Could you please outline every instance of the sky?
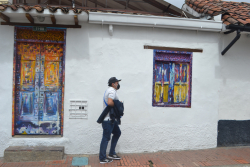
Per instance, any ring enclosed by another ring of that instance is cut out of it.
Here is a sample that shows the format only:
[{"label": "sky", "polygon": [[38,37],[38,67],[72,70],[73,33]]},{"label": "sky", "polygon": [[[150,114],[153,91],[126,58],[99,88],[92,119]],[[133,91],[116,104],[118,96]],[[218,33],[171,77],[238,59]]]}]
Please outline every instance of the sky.
[{"label": "sky", "polygon": [[[165,0],[165,1],[170,3],[175,6],[179,8],[181,8],[185,1],[186,0]],[[250,3],[250,0],[233,0],[231,1],[238,2],[246,2]],[[226,1],[228,0],[223,0]]]}]

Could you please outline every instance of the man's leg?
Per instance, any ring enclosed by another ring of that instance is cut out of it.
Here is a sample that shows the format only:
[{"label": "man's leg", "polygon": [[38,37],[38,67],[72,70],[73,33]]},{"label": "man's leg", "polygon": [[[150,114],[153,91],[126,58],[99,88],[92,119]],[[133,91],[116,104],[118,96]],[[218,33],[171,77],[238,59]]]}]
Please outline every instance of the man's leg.
[{"label": "man's leg", "polygon": [[109,155],[116,155],[115,148],[119,138],[121,134],[120,128],[119,127],[117,121],[114,122],[114,127],[112,132],[113,134],[111,142],[111,146],[110,150]]},{"label": "man's leg", "polygon": [[100,150],[99,157],[100,161],[105,159],[107,158],[106,155],[107,146],[110,139],[111,134],[113,130],[114,124],[113,122],[113,124],[109,121],[103,121],[102,123],[103,131],[103,135],[102,140],[100,146]]}]

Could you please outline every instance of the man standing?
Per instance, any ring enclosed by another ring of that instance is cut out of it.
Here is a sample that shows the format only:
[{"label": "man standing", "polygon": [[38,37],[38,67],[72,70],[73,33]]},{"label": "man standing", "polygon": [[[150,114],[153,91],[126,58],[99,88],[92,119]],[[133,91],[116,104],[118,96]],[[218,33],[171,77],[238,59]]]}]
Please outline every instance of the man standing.
[{"label": "man standing", "polygon": [[[109,114],[109,112],[105,117],[102,123],[103,131],[103,135],[102,140],[100,146],[100,151],[99,155],[100,163],[109,163],[113,161],[114,160],[120,160],[121,158],[116,154],[115,149],[116,145],[121,134],[121,132],[117,122],[117,120],[111,121]],[[122,81],[115,78],[117,77],[113,77],[109,79],[108,84],[109,88],[105,91],[103,99],[103,103],[104,109],[102,110],[105,110],[107,106],[113,107],[114,105],[114,101],[112,100],[119,100],[117,93],[117,90],[120,88],[119,81]],[[108,159],[106,156],[106,152],[108,143],[110,139],[111,133],[113,134],[111,142],[111,147],[109,152]]]}]

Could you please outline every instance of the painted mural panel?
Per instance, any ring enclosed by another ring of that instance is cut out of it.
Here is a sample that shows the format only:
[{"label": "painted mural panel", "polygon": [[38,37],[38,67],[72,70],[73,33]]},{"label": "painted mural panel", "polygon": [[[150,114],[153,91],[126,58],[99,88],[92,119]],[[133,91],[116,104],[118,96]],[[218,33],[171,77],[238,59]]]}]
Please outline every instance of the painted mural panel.
[{"label": "painted mural panel", "polygon": [[181,98],[180,97],[181,92],[180,94],[181,91],[180,90],[180,86],[179,83],[175,83],[177,84],[174,84],[174,103],[179,103]]},{"label": "painted mural panel", "polygon": [[153,101],[153,106],[157,106],[186,107],[191,107],[191,83],[190,79],[191,75],[191,70],[190,66],[192,62],[191,53],[185,53],[166,51],[158,51],[160,52],[154,51],[154,68]]},{"label": "painted mural panel", "polygon": [[36,70],[35,68],[36,62],[34,61],[21,61],[21,83],[20,81],[21,90],[25,91],[26,90],[34,91],[35,81],[35,74]]},{"label": "painted mural panel", "polygon": [[46,92],[45,95],[45,100],[44,107],[45,105],[44,110],[43,119],[40,120],[43,121],[57,121],[59,116],[58,105],[58,92]]},{"label": "painted mural panel", "polygon": [[41,49],[41,55],[46,55],[45,57],[45,61],[61,61],[63,56],[63,45],[59,44],[42,44]]},{"label": "painted mural panel", "polygon": [[64,76],[65,78],[64,67],[66,29],[57,29],[47,28],[47,32],[34,32],[31,27],[15,27],[15,42],[13,76],[13,99],[12,135],[21,134],[21,135],[40,134],[54,135],[63,133],[63,110]]},{"label": "painted mural panel", "polygon": [[24,118],[27,116],[34,116],[34,93],[32,92],[20,92],[20,104],[19,109],[21,110],[19,110],[21,118],[21,119],[28,120]]},{"label": "painted mural panel", "polygon": [[17,56],[17,69],[21,69],[16,71],[16,87],[18,95],[16,93],[15,100],[16,104],[15,117],[15,134],[20,134],[24,135],[33,134],[47,134],[49,135],[60,134],[61,118],[61,112],[62,108],[60,104],[62,103],[62,90],[61,83],[63,79],[62,71],[63,65],[63,45],[59,44],[18,43]]},{"label": "painted mural panel", "polygon": [[40,121],[39,124],[39,134],[47,135],[60,134],[60,121]]},{"label": "painted mural panel", "polygon": [[169,82],[169,64],[156,63],[155,66],[156,71],[155,75],[156,73],[155,79],[156,77],[155,88],[155,92],[154,97],[156,102],[168,102],[168,98]]},{"label": "painted mural panel", "polygon": [[32,121],[16,121],[15,124],[15,134],[20,135],[29,135],[27,134],[35,135],[39,134],[39,130],[38,121],[30,120]]},{"label": "painted mural panel", "polygon": [[163,94],[163,102],[168,102],[168,95],[169,85],[164,83]]},{"label": "painted mural panel", "polygon": [[16,111],[15,133],[16,134],[38,134],[38,115],[36,103],[36,99],[34,93],[35,92],[20,92],[20,97],[19,95],[20,100],[19,105]]},{"label": "painted mural panel", "polygon": [[162,90],[161,85],[161,83],[155,83],[155,87],[154,96],[156,102],[160,102],[161,92],[161,88]]},{"label": "painted mural panel", "polygon": [[40,45],[36,43],[30,43],[22,42],[24,43],[19,43],[18,48],[19,46],[19,54],[21,55],[21,59],[24,60],[34,60],[32,61],[36,60],[36,55],[40,54]]},{"label": "painted mural panel", "polygon": [[44,80],[45,86],[51,86],[49,87],[59,86],[59,62],[53,62],[45,61],[45,70],[44,75],[45,73]]}]

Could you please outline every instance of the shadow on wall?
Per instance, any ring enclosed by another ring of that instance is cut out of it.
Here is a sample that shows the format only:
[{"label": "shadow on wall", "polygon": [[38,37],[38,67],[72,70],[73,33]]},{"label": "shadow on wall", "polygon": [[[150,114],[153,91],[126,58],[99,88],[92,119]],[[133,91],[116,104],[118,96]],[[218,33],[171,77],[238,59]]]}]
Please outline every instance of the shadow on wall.
[{"label": "shadow on wall", "polygon": [[126,40],[127,39],[132,41],[135,40],[149,40],[150,42],[163,41],[164,43],[168,42],[175,43],[175,42],[182,43],[187,43],[189,44],[194,43],[205,42],[203,43],[217,42],[219,34],[220,33],[214,33],[203,31],[186,30],[176,29],[146,27],[126,26],[114,25],[113,28],[113,36],[110,36],[108,30],[108,25],[90,24],[88,24],[89,32],[89,38],[100,38],[100,42],[104,42],[101,40],[108,39],[120,39],[121,43],[122,43],[122,39]]},{"label": "shadow on wall", "polygon": [[[10,26],[0,25],[1,38],[0,41],[1,59],[0,57],[1,65],[7,63],[13,62],[14,46],[14,26]],[[11,63],[11,68],[13,68],[13,64]]]},{"label": "shadow on wall", "polygon": [[[250,54],[249,56],[250,50],[249,44],[250,40],[250,37],[247,37],[246,34],[242,34],[240,39],[228,50],[226,54],[222,56],[221,54],[219,56],[219,67],[217,67],[215,76],[217,77],[215,78],[219,78],[223,79],[223,84],[225,85],[229,78],[231,80],[250,81],[250,74],[249,76],[250,67],[249,62],[250,64]],[[219,43],[220,54],[228,45],[235,37],[235,33],[232,34],[227,34],[229,35],[221,34],[221,39]]]},{"label": "shadow on wall", "polygon": [[[66,44],[66,60],[78,59],[80,60],[85,59],[89,60],[90,56],[89,49],[89,41],[88,28],[88,24],[81,24],[82,28],[69,28],[67,29]],[[75,66],[76,68],[78,67],[76,66]]]}]

